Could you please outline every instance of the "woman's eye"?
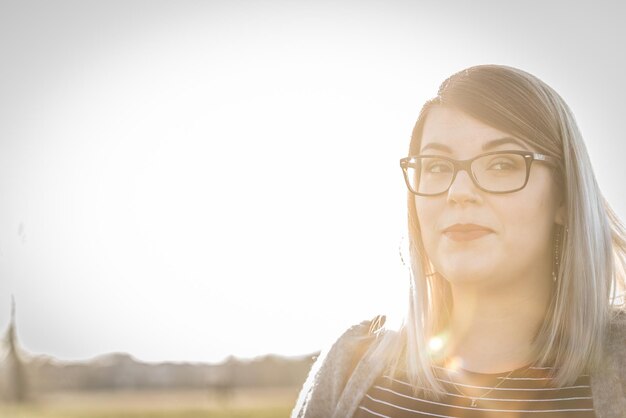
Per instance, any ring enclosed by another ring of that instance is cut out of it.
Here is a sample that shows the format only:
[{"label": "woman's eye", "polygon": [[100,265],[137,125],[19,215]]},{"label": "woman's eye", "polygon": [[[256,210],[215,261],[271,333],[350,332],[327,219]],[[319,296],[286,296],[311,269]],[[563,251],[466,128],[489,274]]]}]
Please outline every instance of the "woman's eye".
[{"label": "woman's eye", "polygon": [[490,170],[512,170],[516,168],[514,163],[509,162],[505,161],[502,161],[491,164],[489,167]]},{"label": "woman's eye", "polygon": [[428,173],[436,173],[449,172],[450,168],[448,164],[438,163],[434,163],[430,165],[429,165],[427,169]]}]

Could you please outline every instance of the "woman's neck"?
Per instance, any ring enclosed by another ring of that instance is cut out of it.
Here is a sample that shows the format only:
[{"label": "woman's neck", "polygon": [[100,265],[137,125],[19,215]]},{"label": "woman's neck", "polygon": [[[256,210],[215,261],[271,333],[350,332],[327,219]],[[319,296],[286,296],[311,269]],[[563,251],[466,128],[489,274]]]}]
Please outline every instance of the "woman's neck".
[{"label": "woman's neck", "polygon": [[533,340],[539,328],[543,323],[550,299],[552,282],[543,278],[534,282],[519,280],[514,281],[501,290],[488,290],[467,286],[452,286],[453,310],[448,329],[448,339],[446,357],[452,358],[464,369],[481,373],[498,373],[515,369],[533,362],[536,352]]}]

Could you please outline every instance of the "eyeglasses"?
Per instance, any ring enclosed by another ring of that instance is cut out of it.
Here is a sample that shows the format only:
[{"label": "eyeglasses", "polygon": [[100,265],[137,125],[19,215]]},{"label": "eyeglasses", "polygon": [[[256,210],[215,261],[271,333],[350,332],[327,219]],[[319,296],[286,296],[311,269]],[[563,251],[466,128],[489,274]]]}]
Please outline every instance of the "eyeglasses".
[{"label": "eyeglasses", "polygon": [[497,151],[485,153],[468,160],[459,160],[437,155],[421,155],[402,158],[400,162],[406,184],[409,190],[416,195],[423,196],[434,196],[447,192],[460,170],[466,171],[477,188],[486,192],[503,194],[518,191],[526,186],[533,161],[546,163],[555,167],[559,165],[556,158],[533,152],[513,150],[511,151]]}]

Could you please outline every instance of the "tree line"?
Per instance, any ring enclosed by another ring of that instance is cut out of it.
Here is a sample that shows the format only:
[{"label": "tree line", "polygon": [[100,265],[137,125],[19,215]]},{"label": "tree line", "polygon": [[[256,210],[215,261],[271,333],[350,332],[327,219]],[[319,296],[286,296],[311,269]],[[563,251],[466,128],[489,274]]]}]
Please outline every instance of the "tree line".
[{"label": "tree line", "polygon": [[0,357],[0,399],[15,402],[24,402],[41,393],[57,391],[168,389],[205,389],[225,394],[238,388],[249,387],[300,387],[318,353],[292,358],[275,355],[268,355],[249,360],[238,359],[232,356],[219,364],[195,363],[147,363],[139,361],[124,353],[115,353],[101,356],[86,362],[62,362],[46,356],[30,356],[20,348],[17,338],[15,315],[15,303],[13,299],[10,325],[5,332],[2,344],[4,355]]}]

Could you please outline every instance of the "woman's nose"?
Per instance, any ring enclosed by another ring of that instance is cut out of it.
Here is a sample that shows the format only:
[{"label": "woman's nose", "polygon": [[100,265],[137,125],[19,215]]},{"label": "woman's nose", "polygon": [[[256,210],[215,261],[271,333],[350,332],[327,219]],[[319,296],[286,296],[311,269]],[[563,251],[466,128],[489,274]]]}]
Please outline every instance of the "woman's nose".
[{"label": "woman's nose", "polygon": [[469,174],[464,170],[459,170],[457,174],[449,189],[448,188],[447,198],[448,202],[452,202],[460,204],[476,202],[480,199],[480,190],[474,183]]}]

